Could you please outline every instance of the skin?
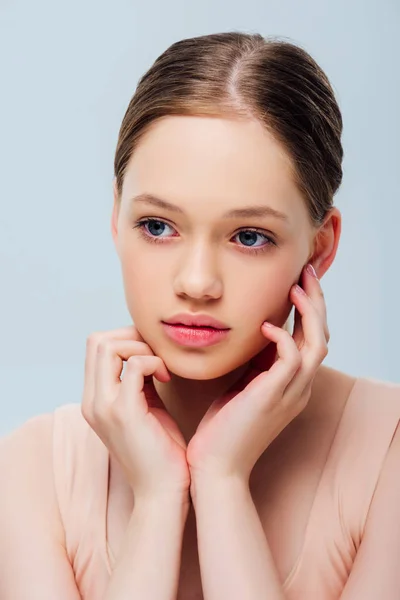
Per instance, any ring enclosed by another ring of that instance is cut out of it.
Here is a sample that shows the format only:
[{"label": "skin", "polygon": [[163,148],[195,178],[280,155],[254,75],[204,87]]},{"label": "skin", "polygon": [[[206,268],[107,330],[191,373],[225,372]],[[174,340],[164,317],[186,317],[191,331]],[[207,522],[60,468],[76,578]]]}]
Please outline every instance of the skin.
[{"label": "skin", "polygon": [[[138,330],[153,352],[163,360],[171,376],[168,382],[153,381],[158,394],[188,442],[211,403],[237,381],[249,367],[249,361],[270,343],[260,329],[264,320],[282,328],[293,306],[289,296],[292,285],[301,281],[303,267],[310,261],[320,280],[335,259],[341,231],[341,213],[336,207],[332,208],[321,227],[317,229],[312,226],[305,203],[293,179],[291,162],[284,149],[258,121],[186,116],[168,116],[154,122],[135,150],[128,165],[120,198],[114,180],[114,202],[111,221],[112,236],[120,260],[127,308]],[[224,322],[231,330],[226,340],[205,348],[189,348],[176,344],[165,335],[161,320],[167,320],[178,312],[204,312]],[[247,207],[254,204],[270,206],[288,215],[287,223],[270,216],[222,219],[222,214],[231,209]],[[150,205],[132,201],[132,197],[145,192],[160,197],[180,207],[185,215]],[[150,238],[163,239],[159,244],[144,239],[134,225],[145,218],[163,222],[144,225],[143,232]],[[260,233],[270,237],[278,246],[271,245]],[[256,254],[253,249],[262,247],[266,250]],[[248,229],[258,229],[257,233],[251,234]]]}]

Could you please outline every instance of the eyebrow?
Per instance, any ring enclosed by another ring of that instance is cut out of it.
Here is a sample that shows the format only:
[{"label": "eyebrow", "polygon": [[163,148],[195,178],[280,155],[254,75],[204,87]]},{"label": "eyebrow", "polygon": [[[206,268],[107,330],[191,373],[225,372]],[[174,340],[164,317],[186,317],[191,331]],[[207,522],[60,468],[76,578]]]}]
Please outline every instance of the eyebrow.
[{"label": "eyebrow", "polygon": [[[287,215],[267,205],[255,205],[252,206],[230,210],[223,214],[222,218],[226,219],[233,218],[256,217],[272,216],[285,222],[288,223],[289,219]],[[150,193],[142,193],[131,198],[130,202],[135,204],[140,203],[150,204],[163,209],[180,214],[185,214],[185,211],[179,207]]]}]

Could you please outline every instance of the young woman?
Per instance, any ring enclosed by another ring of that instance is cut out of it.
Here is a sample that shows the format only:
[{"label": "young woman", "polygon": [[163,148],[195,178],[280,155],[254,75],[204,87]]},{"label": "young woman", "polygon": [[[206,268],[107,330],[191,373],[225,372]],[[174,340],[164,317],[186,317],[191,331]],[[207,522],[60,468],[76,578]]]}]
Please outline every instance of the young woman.
[{"label": "young woman", "polygon": [[[134,324],[114,331],[92,333],[87,341],[83,400],[31,419],[2,440],[0,455],[0,596],[2,600],[123,600],[127,599],[286,600],[394,600],[400,598],[400,385],[368,378],[358,378],[323,365],[330,337],[321,279],[334,261],[341,232],[341,214],[332,201],[342,179],[341,113],[326,75],[305,50],[286,42],[236,31],[182,40],[167,48],[140,80],[123,120],[115,156],[114,203],[110,228],[121,265],[127,305]],[[295,318],[292,332],[287,322],[294,305]]]}]

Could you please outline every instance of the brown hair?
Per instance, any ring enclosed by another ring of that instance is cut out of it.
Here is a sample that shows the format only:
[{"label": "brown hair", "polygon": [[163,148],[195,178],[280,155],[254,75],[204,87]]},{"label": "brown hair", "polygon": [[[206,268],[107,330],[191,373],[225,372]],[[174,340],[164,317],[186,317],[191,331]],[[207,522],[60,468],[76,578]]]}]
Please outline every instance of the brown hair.
[{"label": "brown hair", "polygon": [[341,143],[342,117],[331,85],[325,73],[312,57],[301,47],[277,38],[265,38],[260,34],[231,31],[184,39],[174,43],[162,53],[140,79],[124,116],[119,133],[114,162],[114,171],[118,193],[121,198],[124,176],[130,159],[141,138],[159,118],[172,115],[213,116],[220,118],[253,119],[259,120],[283,146],[291,159],[293,177],[304,199],[312,226],[320,227],[333,204],[333,197],[341,184],[343,151]]}]

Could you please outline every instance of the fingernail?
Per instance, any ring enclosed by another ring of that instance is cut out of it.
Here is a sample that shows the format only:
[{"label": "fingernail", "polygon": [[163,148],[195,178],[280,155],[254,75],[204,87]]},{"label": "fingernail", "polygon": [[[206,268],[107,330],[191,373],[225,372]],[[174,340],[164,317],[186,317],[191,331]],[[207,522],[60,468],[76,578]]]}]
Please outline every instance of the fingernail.
[{"label": "fingernail", "polygon": [[305,292],[303,288],[302,288],[297,284],[295,284],[294,289],[294,291],[302,295],[305,295]]},{"label": "fingernail", "polygon": [[318,279],[316,272],[312,264],[310,263],[309,263],[306,268],[307,272],[313,276],[314,278]]},{"label": "fingernail", "polygon": [[272,328],[273,326],[272,324],[266,321],[262,323],[264,324],[263,325],[267,327]]}]

